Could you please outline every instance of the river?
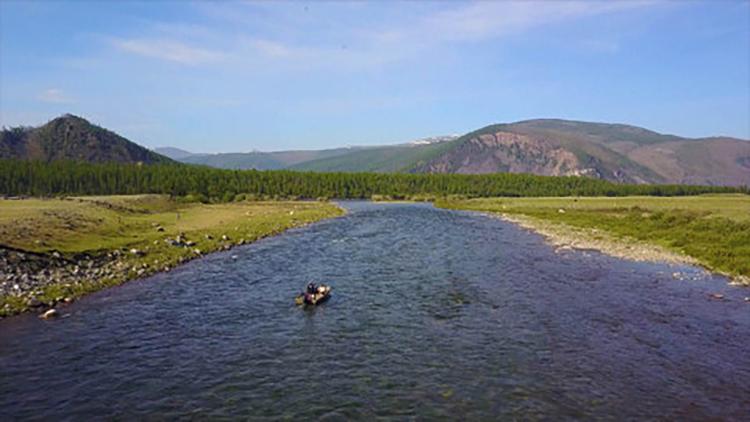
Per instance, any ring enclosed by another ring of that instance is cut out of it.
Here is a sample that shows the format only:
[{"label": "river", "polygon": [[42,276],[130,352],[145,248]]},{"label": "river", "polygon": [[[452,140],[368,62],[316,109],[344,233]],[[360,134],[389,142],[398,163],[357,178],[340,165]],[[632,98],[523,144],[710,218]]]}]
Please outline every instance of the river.
[{"label": "river", "polygon": [[[26,314],[0,322],[0,420],[39,419],[170,419],[175,418],[310,419],[339,420],[381,417],[397,419],[607,419],[740,420],[750,415],[750,304],[744,301],[750,289],[729,286],[726,279],[693,267],[623,261],[591,251],[556,252],[541,237],[500,220],[474,213],[435,209],[428,204],[383,204],[348,202],[349,214],[188,263],[177,269],[97,293],[62,309],[64,317],[48,322]],[[293,297],[310,280],[326,282],[334,287],[330,301],[308,311],[294,306]],[[712,292],[726,295],[724,300],[711,299]]]}]

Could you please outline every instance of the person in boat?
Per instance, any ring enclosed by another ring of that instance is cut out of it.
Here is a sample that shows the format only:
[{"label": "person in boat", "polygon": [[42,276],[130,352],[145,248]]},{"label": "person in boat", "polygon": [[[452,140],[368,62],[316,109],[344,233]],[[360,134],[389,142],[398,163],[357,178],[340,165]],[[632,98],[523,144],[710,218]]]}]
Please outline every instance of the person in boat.
[{"label": "person in boat", "polygon": [[307,286],[306,291],[304,295],[304,299],[306,303],[313,303],[317,292],[317,288],[314,282],[310,282]]}]

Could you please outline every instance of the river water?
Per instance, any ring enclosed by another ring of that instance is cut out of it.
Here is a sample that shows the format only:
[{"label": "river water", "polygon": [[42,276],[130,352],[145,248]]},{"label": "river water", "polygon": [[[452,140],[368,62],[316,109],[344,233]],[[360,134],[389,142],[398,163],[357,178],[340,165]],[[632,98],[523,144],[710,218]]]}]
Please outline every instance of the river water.
[{"label": "river water", "polygon": [[[627,262],[589,251],[556,252],[537,235],[500,220],[473,213],[439,210],[425,204],[378,204],[347,202],[348,215],[188,263],[175,270],[95,294],[62,309],[66,317],[47,322],[28,314],[0,322],[0,420],[37,419],[236,419],[415,419],[644,419],[703,420],[710,418],[745,420],[750,417],[750,304],[743,300],[750,290],[729,286],[725,279],[691,267]],[[292,297],[311,279],[333,285],[333,298],[316,309],[295,308]],[[710,293],[725,294],[725,300],[711,299]]]}]

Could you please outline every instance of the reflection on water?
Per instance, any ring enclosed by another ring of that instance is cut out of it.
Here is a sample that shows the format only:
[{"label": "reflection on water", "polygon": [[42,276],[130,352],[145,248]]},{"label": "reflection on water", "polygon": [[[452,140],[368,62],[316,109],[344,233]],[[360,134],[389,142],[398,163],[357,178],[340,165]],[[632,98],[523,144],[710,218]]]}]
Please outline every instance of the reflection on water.
[{"label": "reflection on water", "polygon": [[[470,419],[504,418],[697,419],[742,419],[750,415],[750,305],[741,300],[749,290],[728,286],[725,280],[693,268],[626,262],[589,252],[556,253],[538,237],[501,221],[476,214],[437,210],[427,205],[348,203],[349,215],[189,263],[174,271],[95,294],[65,309],[69,317],[47,322],[28,315],[0,322],[0,419],[37,418],[162,418],[185,417],[299,418],[442,417]],[[293,296],[311,279],[333,284],[333,298],[321,307],[305,311],[293,306]],[[691,281],[675,281],[671,275],[675,270],[690,273]],[[707,297],[714,292],[726,294],[727,301],[716,301]]]}]

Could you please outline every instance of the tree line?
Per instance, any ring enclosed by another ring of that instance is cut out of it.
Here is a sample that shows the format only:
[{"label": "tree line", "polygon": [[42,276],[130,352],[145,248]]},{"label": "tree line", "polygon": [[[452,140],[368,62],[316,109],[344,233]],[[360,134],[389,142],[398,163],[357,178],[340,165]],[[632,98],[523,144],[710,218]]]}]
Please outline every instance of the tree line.
[{"label": "tree line", "polygon": [[403,198],[447,196],[483,197],[506,196],[520,197],[547,196],[627,196],[631,195],[676,196],[709,193],[748,193],[748,187],[673,185],[630,185],[583,177],[560,177],[505,173],[477,175],[447,174],[345,173],[326,173],[286,171],[228,170],[179,164],[161,164],[149,165],[114,163],[91,163],[67,161],[42,162],[38,161],[0,160],[0,195],[10,196],[99,195],[155,193],[182,197],[189,196],[206,201],[228,201],[247,198],[356,199],[370,198],[374,195],[398,199]]}]

